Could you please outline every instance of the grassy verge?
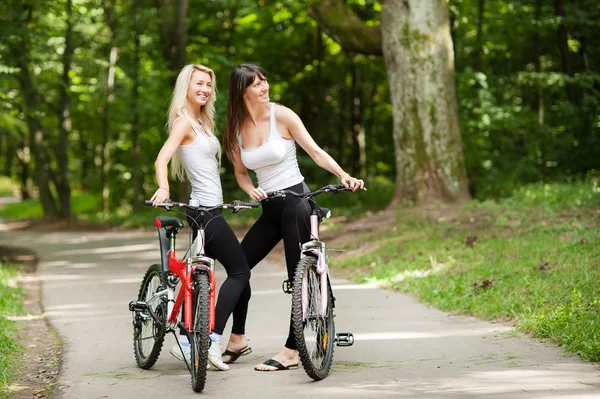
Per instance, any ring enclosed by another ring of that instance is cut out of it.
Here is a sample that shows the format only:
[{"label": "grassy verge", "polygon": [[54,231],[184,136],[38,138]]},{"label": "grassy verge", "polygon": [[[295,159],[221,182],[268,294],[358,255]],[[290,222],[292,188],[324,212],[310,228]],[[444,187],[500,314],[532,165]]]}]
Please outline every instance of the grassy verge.
[{"label": "grassy verge", "polygon": [[587,182],[569,185],[534,185],[518,189],[512,197],[496,202],[472,202],[458,209],[447,209],[432,217],[412,209],[399,209],[397,224],[391,231],[386,231],[372,237],[368,247],[375,249],[358,257],[334,262],[334,266],[345,269],[358,280],[367,281],[414,294],[421,300],[445,310],[489,319],[514,322],[517,329],[557,343],[586,360],[600,361],[600,191],[594,182]]},{"label": "grassy verge", "polygon": [[[72,212],[76,215],[77,219],[86,223],[130,228],[143,227],[152,227],[154,218],[158,215],[167,213],[164,209],[154,209],[150,207],[144,207],[135,213],[130,205],[124,205],[114,211],[107,213],[102,212],[100,196],[87,193],[73,192],[72,197]],[[332,208],[337,216],[343,216],[358,215],[368,210],[376,210],[385,207],[389,202],[393,193],[393,183],[385,180],[376,180],[369,183],[369,192],[344,193],[337,195],[324,195],[318,198],[319,205]],[[18,203],[7,204],[0,211],[0,217],[10,220],[29,219],[43,219],[43,209],[38,199],[31,199]],[[246,210],[235,215],[226,216],[228,221],[232,226],[242,227],[251,225],[260,215],[260,209]],[[248,200],[246,195],[240,191],[225,194],[226,201],[238,198]],[[178,214],[174,212],[170,214],[185,219],[185,214]]]},{"label": "grassy verge", "polygon": [[23,312],[22,301],[23,293],[21,289],[16,288],[16,283],[17,271],[8,265],[0,263],[0,397],[7,386],[15,371],[18,364],[15,356],[22,351],[22,347],[18,344],[14,338],[14,334],[17,327],[16,323],[5,318],[10,315],[18,314]]}]

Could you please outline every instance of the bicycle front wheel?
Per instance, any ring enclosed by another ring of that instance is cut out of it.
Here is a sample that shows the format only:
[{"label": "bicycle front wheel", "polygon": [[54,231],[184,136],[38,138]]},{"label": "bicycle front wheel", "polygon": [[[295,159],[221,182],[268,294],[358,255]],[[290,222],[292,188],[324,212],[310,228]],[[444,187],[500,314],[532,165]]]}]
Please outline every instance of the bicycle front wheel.
[{"label": "bicycle front wheel", "polygon": [[192,389],[196,392],[201,392],[204,388],[206,379],[208,356],[208,352],[210,344],[209,332],[209,304],[210,286],[208,273],[200,272],[195,272],[193,276],[192,313],[192,321],[191,330],[189,335],[191,350],[191,377]]},{"label": "bicycle front wheel", "polygon": [[[322,380],[328,375],[333,359],[333,354],[335,331],[331,293],[328,287],[324,299],[321,291],[321,277],[317,271],[317,259],[311,256],[306,256],[298,263],[294,278],[292,296],[292,320],[295,337],[303,367],[306,373],[315,380]],[[327,306],[324,314],[323,311],[323,299],[327,300]]]},{"label": "bicycle front wheel", "polygon": [[163,344],[165,335],[167,314],[166,302],[163,297],[156,297],[155,294],[167,287],[166,275],[162,270],[161,265],[155,264],[148,268],[144,276],[138,295],[138,300],[147,303],[149,309],[155,315],[156,319],[152,318],[149,311],[139,312],[135,312],[133,322],[134,338],[133,342],[135,359],[139,367],[145,369],[150,369],[156,362],[160,354]]}]

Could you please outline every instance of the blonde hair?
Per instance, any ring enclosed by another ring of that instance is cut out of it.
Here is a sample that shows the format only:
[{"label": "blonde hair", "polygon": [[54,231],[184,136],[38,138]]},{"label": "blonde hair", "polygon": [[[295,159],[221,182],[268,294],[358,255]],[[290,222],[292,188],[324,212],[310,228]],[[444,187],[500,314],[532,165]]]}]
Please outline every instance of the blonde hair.
[{"label": "blonde hair", "polygon": [[[179,72],[171,98],[168,114],[167,130],[170,132],[175,121],[180,117],[186,117],[194,125],[204,132],[205,135],[215,140],[218,148],[218,152],[219,168],[221,163],[221,146],[214,134],[215,126],[214,120],[216,95],[217,91],[215,73],[209,68],[203,65],[197,64],[188,64]],[[213,91],[205,105],[201,106],[198,120],[192,119],[187,113],[186,107],[187,101],[187,94],[193,71],[199,71],[207,73],[211,78]],[[185,171],[177,151],[172,157],[170,167],[173,178],[183,181],[185,178]]]}]

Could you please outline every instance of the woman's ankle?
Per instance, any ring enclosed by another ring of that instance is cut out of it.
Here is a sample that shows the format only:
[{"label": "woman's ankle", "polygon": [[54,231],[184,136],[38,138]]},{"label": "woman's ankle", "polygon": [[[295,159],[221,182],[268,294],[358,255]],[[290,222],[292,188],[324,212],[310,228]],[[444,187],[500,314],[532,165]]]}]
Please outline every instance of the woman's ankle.
[{"label": "woman's ankle", "polygon": [[245,334],[233,334],[233,332],[230,336],[229,341],[230,343],[234,343],[235,344],[247,342],[247,338],[246,338]]}]

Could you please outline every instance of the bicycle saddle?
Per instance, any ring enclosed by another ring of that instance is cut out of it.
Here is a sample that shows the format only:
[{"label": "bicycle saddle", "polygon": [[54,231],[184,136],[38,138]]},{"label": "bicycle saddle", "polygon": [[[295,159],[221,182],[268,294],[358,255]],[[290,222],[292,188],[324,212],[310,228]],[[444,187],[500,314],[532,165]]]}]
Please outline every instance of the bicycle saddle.
[{"label": "bicycle saddle", "polygon": [[180,219],[176,217],[166,216],[157,216],[155,222],[156,226],[160,228],[165,227],[174,227],[179,229],[184,227],[183,223]]}]

